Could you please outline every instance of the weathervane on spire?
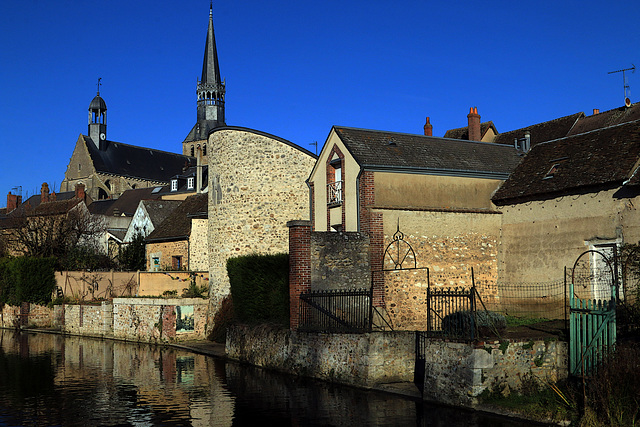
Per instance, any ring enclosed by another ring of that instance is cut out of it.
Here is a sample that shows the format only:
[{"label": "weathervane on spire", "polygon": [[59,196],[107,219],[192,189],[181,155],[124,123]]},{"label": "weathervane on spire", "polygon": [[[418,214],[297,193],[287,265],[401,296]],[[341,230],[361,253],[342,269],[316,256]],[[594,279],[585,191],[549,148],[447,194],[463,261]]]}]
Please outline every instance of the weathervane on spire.
[{"label": "weathervane on spire", "polygon": [[97,87],[97,95],[99,95],[100,91],[101,82],[101,78],[98,78]]},{"label": "weathervane on spire", "polygon": [[632,67],[614,71],[607,73],[610,74],[622,72],[623,78],[623,82],[624,96],[625,104],[628,108],[631,104],[630,97],[630,87],[625,73],[626,71],[630,71],[635,72],[636,67],[632,63]]}]

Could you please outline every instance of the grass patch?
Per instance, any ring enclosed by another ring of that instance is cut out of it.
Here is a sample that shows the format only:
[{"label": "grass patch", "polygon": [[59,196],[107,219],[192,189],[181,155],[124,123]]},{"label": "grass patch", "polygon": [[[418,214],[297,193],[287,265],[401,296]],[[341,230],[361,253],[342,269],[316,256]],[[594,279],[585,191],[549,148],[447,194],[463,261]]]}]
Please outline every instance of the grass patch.
[{"label": "grass patch", "polygon": [[499,390],[491,392],[486,391],[479,396],[481,402],[488,405],[495,406],[523,415],[531,419],[542,420],[550,420],[557,422],[568,420],[576,421],[579,417],[573,391],[565,384],[560,386],[544,384],[540,384],[535,378],[529,376],[523,379],[522,391],[518,392]]}]

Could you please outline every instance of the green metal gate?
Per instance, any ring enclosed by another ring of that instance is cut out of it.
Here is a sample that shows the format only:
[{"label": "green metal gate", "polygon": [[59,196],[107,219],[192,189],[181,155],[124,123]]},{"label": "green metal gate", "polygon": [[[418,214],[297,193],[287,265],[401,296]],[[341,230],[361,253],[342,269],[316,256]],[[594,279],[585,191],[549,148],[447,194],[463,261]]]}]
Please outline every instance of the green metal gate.
[{"label": "green metal gate", "polygon": [[608,300],[583,299],[577,298],[574,292],[574,283],[570,284],[570,308],[569,325],[570,329],[569,362],[569,371],[571,375],[584,377],[591,374],[609,351],[613,350],[616,340],[616,300],[614,295]]}]

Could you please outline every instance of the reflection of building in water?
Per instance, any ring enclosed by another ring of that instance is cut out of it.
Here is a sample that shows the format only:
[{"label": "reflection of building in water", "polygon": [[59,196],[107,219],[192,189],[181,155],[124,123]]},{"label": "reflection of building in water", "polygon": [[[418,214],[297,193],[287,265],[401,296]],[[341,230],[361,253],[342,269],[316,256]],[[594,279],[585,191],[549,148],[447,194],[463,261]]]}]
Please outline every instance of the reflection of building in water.
[{"label": "reflection of building in water", "polygon": [[[79,337],[44,334],[25,334],[22,340],[11,339],[16,332],[0,330],[0,353],[20,355],[21,348],[29,349],[25,357],[49,356],[53,373],[48,385],[43,385],[43,389],[56,389],[59,410],[72,425],[80,412],[88,420],[108,420],[112,424],[133,425],[145,418],[147,425],[154,425],[166,420],[174,424],[199,426],[220,425],[232,425],[234,406],[234,399],[222,385],[223,378],[218,377],[213,358],[165,347]],[[78,395],[87,396],[79,408],[77,399]]]}]

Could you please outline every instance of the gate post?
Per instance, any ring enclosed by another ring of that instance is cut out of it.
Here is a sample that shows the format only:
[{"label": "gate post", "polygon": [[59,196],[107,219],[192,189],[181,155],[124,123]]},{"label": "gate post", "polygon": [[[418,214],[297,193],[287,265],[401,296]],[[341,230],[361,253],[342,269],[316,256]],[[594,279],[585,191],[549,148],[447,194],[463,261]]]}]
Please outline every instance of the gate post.
[{"label": "gate post", "polygon": [[300,322],[300,294],[311,290],[310,281],[311,268],[310,251],[311,222],[304,220],[287,221],[287,227],[289,227],[289,270],[290,326],[290,330],[297,330]]}]

